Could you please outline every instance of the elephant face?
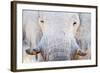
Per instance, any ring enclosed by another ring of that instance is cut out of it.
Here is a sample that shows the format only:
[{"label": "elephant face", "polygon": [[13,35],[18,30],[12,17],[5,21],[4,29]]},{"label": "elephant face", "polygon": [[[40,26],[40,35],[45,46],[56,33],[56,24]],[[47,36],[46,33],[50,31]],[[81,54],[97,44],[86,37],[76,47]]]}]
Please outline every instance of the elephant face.
[{"label": "elephant face", "polygon": [[40,52],[42,56],[45,61],[55,61],[66,60],[70,60],[74,59],[75,55],[77,54],[77,50],[81,50],[80,49],[79,45],[76,40],[78,38],[77,36],[79,32],[79,29],[81,25],[80,26],[81,21],[80,23],[80,18],[78,17],[80,17],[79,13],[60,12],[44,11],[29,11],[29,14],[28,11],[25,11],[24,14],[23,19],[24,17],[23,22],[24,22],[23,29],[24,33],[25,31],[25,36],[29,43],[30,45],[31,43],[31,49],[35,50],[36,52]]},{"label": "elephant face", "polygon": [[49,59],[49,61],[52,60],[50,61],[54,60],[52,61],[57,60],[69,60],[73,58],[77,51],[78,48],[79,50],[79,47],[75,39],[75,34],[80,24],[79,15],[77,13],[73,13],[57,12],[40,12],[40,15],[39,20],[40,24],[43,34],[43,35],[40,42],[39,43],[37,47],[38,51],[40,51],[41,52],[44,59],[48,61]]}]

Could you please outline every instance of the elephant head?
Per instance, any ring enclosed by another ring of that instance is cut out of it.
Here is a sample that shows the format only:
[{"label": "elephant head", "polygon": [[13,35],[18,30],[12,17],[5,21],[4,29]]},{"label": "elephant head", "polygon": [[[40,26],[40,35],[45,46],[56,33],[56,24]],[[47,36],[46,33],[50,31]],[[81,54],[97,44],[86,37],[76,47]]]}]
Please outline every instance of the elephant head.
[{"label": "elephant head", "polygon": [[[86,53],[82,51],[80,46],[77,41],[77,37],[79,30],[81,21],[80,23],[80,17],[79,13],[75,13],[63,12],[55,12],[43,11],[39,11],[37,15],[38,15],[37,22],[39,29],[35,29],[35,31],[40,31],[35,34],[38,34],[40,41],[38,41],[37,45],[35,47],[31,47],[34,48],[30,51],[31,50],[26,50],[27,53],[35,54],[40,52],[42,56],[45,61],[55,61],[66,60],[70,60],[75,59],[75,56],[76,54],[84,56],[85,54],[86,56]],[[34,40],[33,36],[30,35],[32,39],[29,41],[34,41]],[[31,34],[33,31],[33,30],[31,30]],[[42,35],[40,34],[41,32],[42,34]],[[34,43],[31,44],[34,45]],[[34,29],[34,27],[32,28]],[[30,32],[29,30],[28,32]]]}]

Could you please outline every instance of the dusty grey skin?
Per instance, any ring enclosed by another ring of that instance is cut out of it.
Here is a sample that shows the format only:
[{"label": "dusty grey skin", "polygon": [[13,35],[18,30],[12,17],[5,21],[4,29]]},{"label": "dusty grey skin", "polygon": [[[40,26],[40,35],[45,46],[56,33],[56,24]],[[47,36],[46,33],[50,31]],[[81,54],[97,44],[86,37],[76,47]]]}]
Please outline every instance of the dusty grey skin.
[{"label": "dusty grey skin", "polygon": [[[74,59],[75,55],[77,54],[82,55],[79,53],[82,53],[82,52],[79,46],[76,41],[75,34],[76,31],[78,26],[79,26],[80,23],[79,16],[77,13],[67,13],[51,12],[40,12],[40,15],[42,16],[39,17],[40,23],[39,23],[42,29],[43,35],[41,38],[41,39],[36,48],[33,48],[33,50],[29,51],[28,50],[25,52],[30,53],[36,54],[32,52],[40,52],[42,54],[44,61],[59,61],[70,60]],[[87,54],[83,52],[83,54],[83,55]]]},{"label": "dusty grey skin", "polygon": [[69,60],[73,59],[74,56],[77,52],[77,50],[79,47],[76,42],[74,38],[75,37],[66,36],[63,32],[61,35],[60,33],[60,37],[58,34],[54,34],[57,35],[55,37],[52,35],[44,35],[39,44],[36,50],[38,53],[40,51],[45,61],[56,61],[65,60]]},{"label": "dusty grey skin", "polygon": [[85,14],[80,13],[80,17],[81,25],[79,30],[80,34],[80,36],[78,37],[81,42],[80,44],[81,48],[81,49],[86,50],[91,48],[91,14],[89,13],[83,13]]},{"label": "dusty grey skin", "polygon": [[78,30],[78,34],[76,34],[76,39],[81,49],[87,52],[87,55],[83,57],[78,58],[81,59],[91,59],[91,13],[81,13],[79,14],[80,20],[80,26]]}]

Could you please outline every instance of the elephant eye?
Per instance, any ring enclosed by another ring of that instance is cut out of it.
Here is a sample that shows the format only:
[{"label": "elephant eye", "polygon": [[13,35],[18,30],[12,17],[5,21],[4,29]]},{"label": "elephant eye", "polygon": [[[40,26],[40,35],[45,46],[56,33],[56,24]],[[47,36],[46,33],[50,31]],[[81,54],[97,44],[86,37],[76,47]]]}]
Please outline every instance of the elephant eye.
[{"label": "elephant eye", "polygon": [[44,23],[44,21],[42,20],[39,22]]},{"label": "elephant eye", "polygon": [[77,24],[78,23],[74,22],[73,25]]}]

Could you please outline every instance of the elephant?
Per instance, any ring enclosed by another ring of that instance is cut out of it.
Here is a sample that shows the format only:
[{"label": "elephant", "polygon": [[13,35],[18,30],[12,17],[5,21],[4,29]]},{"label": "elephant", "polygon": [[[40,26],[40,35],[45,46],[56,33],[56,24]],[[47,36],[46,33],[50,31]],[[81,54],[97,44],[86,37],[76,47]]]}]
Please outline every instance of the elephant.
[{"label": "elephant", "polygon": [[[85,22],[91,19],[89,15],[91,14],[78,13],[74,12],[68,12],[50,11],[23,11],[23,43],[27,42],[26,43],[29,47],[30,45],[30,49],[26,49],[25,52],[30,55],[36,55],[36,59],[38,54],[40,53],[42,57],[42,61],[57,61],[72,60],[76,60],[80,58],[81,57],[77,57],[76,59],[76,55],[84,57],[82,56],[85,56],[87,54],[86,51],[88,47],[85,45],[83,44],[87,44],[83,41],[86,39],[86,41],[90,47],[91,44],[87,42],[90,42],[90,39],[87,39],[90,37],[90,34],[88,34],[89,37],[85,37],[86,35],[87,30],[85,31],[82,30],[83,25],[84,26],[85,30],[86,29],[89,29],[90,25],[90,21],[86,25]],[[87,18],[88,16],[88,20],[84,20]],[[88,25],[89,27],[86,26]],[[84,47],[85,46],[87,47]]]}]

